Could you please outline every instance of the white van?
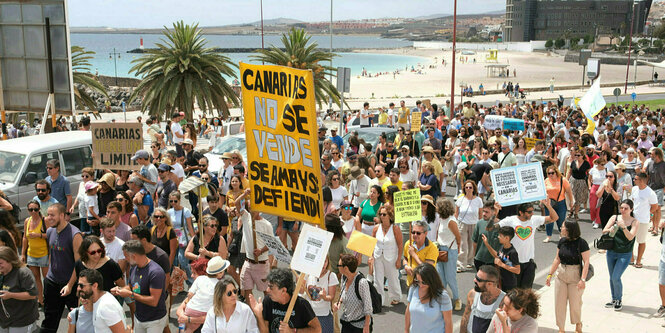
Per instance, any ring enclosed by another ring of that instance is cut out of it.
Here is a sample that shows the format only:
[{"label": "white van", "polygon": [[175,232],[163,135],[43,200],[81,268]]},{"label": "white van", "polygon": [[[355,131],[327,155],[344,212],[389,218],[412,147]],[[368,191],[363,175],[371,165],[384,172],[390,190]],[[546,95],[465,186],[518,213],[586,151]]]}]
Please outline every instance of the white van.
[{"label": "white van", "polygon": [[92,137],[90,131],[69,131],[41,135],[29,136],[10,140],[0,141],[0,189],[7,195],[11,202],[19,206],[21,210],[19,224],[22,224],[24,219],[28,217],[27,204],[36,194],[33,184],[40,179],[44,179],[48,176],[46,166],[47,160],[56,159],[60,161],[60,171],[70,182],[72,198],[76,197],[81,179],[81,170],[85,167],[91,167],[93,163],[92,154]]}]

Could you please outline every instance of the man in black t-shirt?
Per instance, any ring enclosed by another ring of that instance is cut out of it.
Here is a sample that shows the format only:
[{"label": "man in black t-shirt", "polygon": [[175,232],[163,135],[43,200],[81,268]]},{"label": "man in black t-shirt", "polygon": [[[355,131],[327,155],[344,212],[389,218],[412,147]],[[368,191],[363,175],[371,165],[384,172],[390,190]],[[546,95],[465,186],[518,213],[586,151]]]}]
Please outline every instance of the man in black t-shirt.
[{"label": "man in black t-shirt", "polygon": [[321,332],[321,326],[309,302],[298,295],[287,326],[282,322],[286,314],[287,309],[295,288],[292,272],[288,269],[284,268],[274,268],[267,276],[268,287],[265,293],[267,297],[260,303],[256,301],[251,293],[249,295],[249,304],[257,318],[259,328],[261,332],[280,333],[280,327],[295,329],[303,329],[307,328],[316,332]]},{"label": "man in black t-shirt", "polygon": [[383,166],[385,170],[391,170],[394,166],[395,161],[399,155],[398,151],[394,149],[394,142],[387,142],[387,146],[386,149],[382,150],[379,155],[379,163]]},{"label": "man in black t-shirt", "polygon": [[219,223],[218,231],[220,236],[226,240],[228,229],[228,215],[224,210],[220,208],[220,199],[218,194],[214,193],[207,196],[207,203],[210,206],[203,211],[203,216],[210,215],[214,217]]}]

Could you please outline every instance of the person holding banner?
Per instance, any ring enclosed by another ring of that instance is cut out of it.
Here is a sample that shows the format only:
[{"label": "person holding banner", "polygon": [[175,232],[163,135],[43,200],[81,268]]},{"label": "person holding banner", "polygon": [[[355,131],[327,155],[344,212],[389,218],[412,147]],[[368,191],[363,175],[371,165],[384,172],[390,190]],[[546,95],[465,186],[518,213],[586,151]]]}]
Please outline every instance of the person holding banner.
[{"label": "person holding banner", "polygon": [[[541,225],[555,222],[559,218],[557,212],[553,209],[549,199],[540,201],[550,214],[547,216],[534,216],[534,209],[531,203],[522,203],[517,206],[518,216],[510,216],[505,218],[499,222],[499,227],[508,226],[514,228],[516,236],[511,242],[518,253],[520,264],[520,272],[517,283],[517,288],[532,288],[535,273],[536,265],[534,260],[535,256],[535,229]],[[501,205],[496,203],[497,208],[501,210]]]},{"label": "person holding banner", "polygon": [[434,266],[437,263],[438,251],[436,244],[427,238],[427,231],[429,226],[423,221],[420,220],[412,222],[411,239],[404,244],[404,258],[403,263],[407,276],[407,286],[411,285],[414,277],[413,272],[414,268],[423,263],[428,263]]},{"label": "person holding banner", "polygon": [[373,253],[374,261],[374,281],[381,285],[385,277],[388,283],[388,295],[385,295],[384,288],[377,288],[382,297],[384,306],[390,299],[390,304],[394,306],[400,303],[401,295],[401,289],[398,270],[401,268],[402,254],[402,235],[401,231],[394,223],[394,213],[392,209],[386,206],[379,208],[379,216],[380,224],[374,227],[372,236],[377,238],[377,243]]},{"label": "person holding banner", "polygon": [[[302,297],[298,296],[295,290],[295,284],[291,270],[286,268],[275,268],[270,271],[266,278],[267,283],[264,289],[266,297],[262,299],[255,300],[253,294],[248,296],[248,303],[255,314],[260,332],[266,333],[301,332],[321,333],[322,331],[320,323],[310,304]],[[288,323],[283,322],[292,297],[296,298]]]},{"label": "person holding banner", "polygon": [[[251,210],[251,214],[246,210],[242,210],[239,218],[243,224],[241,248],[240,252],[245,253],[245,261],[241,269],[240,278],[243,297],[247,298],[252,292],[255,285],[258,290],[266,290],[266,284],[265,280],[270,268],[268,260],[269,259],[268,248],[260,237],[254,238],[256,233],[253,230],[267,234],[273,234],[272,226],[269,221],[265,220],[258,211]],[[248,188],[241,197],[250,194]]]}]

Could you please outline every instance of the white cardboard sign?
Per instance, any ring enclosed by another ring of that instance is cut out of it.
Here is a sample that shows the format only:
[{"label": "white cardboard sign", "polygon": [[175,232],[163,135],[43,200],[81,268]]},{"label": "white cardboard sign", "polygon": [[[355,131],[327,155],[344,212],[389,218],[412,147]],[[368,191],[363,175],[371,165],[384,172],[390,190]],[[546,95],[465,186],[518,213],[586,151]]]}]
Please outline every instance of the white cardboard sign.
[{"label": "white cardboard sign", "polygon": [[302,230],[291,262],[291,268],[299,272],[315,276],[319,276],[326,258],[333,235],[332,233],[309,224],[303,224]]},{"label": "white cardboard sign", "polygon": [[496,201],[503,206],[508,206],[526,202],[531,202],[541,200],[547,198],[541,162],[491,170],[490,174]]},{"label": "white cardboard sign", "polygon": [[501,129],[503,125],[503,122],[504,116],[492,115],[487,115],[484,120],[483,125],[487,130],[493,130],[498,128]]},{"label": "white cardboard sign", "polygon": [[282,243],[276,236],[263,233],[257,230],[256,233],[263,241],[268,248],[270,254],[274,256],[277,260],[288,265],[291,263],[292,258],[288,250],[284,247]]}]

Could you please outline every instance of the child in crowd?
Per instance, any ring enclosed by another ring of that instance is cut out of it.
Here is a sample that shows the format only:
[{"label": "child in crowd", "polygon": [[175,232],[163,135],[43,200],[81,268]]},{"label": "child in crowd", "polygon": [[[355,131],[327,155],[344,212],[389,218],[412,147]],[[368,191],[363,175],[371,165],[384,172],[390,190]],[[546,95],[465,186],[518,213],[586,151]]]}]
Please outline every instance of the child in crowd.
[{"label": "child in crowd", "polygon": [[495,258],[494,263],[500,271],[501,279],[501,289],[505,292],[509,291],[517,286],[517,277],[520,273],[520,267],[518,258],[518,254],[514,247],[512,246],[511,241],[515,234],[514,228],[505,226],[498,229],[498,240],[502,246],[498,252],[491,248],[485,235],[482,235],[483,241],[494,258]]},{"label": "child in crowd", "polygon": [[99,214],[99,210],[97,194],[99,184],[93,181],[86,182],[84,187],[86,192],[85,204],[88,210],[87,215],[87,230],[83,230],[83,227],[81,231],[89,233],[92,232],[91,226],[98,227],[100,218],[98,214]]},{"label": "child in crowd", "polygon": [[354,229],[354,221],[355,221],[353,212],[354,208],[352,204],[347,201],[342,203],[340,208],[341,212],[340,220],[341,220],[344,232],[347,238],[349,238],[351,234]]}]

